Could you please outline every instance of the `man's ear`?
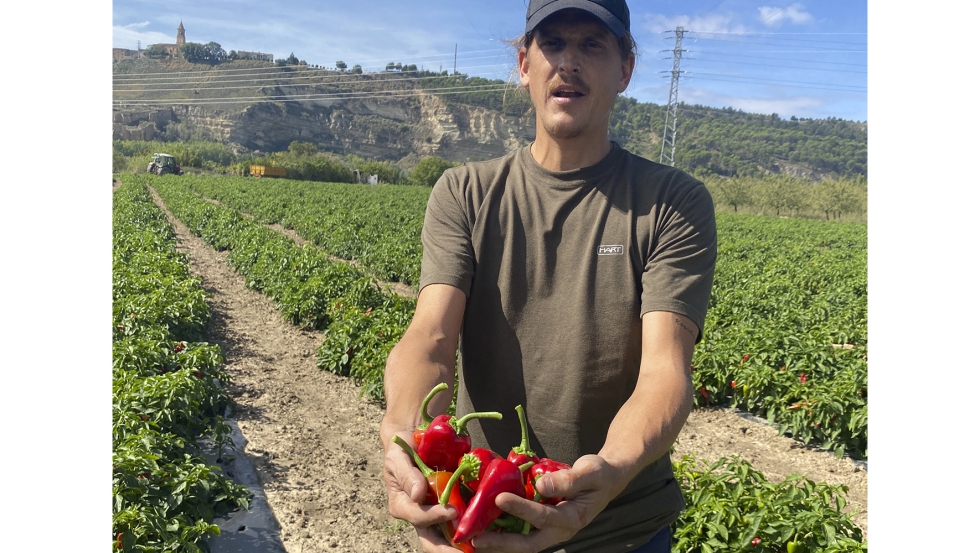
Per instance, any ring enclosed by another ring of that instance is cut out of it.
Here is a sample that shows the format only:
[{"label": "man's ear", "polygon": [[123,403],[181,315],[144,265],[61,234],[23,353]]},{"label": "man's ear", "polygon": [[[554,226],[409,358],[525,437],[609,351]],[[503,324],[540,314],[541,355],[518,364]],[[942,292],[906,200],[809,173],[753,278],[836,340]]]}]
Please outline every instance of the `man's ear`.
[{"label": "man's ear", "polygon": [[529,88],[530,79],[528,74],[529,68],[529,62],[527,58],[527,48],[522,48],[518,51],[519,77],[520,84],[525,88]]},{"label": "man's ear", "polygon": [[628,59],[622,63],[622,76],[618,90],[619,93],[625,92],[630,83],[632,74],[635,68],[635,55],[631,53],[628,57]]}]

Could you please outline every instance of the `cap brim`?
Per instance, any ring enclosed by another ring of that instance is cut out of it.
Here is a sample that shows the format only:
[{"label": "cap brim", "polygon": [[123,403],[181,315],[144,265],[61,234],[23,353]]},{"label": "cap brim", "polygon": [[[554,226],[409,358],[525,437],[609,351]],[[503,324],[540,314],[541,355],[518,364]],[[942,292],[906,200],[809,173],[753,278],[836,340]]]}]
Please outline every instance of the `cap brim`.
[{"label": "cap brim", "polygon": [[530,16],[526,23],[525,34],[530,34],[543,20],[557,12],[566,9],[579,9],[587,12],[595,16],[606,25],[617,38],[622,38],[626,31],[624,23],[609,11],[596,3],[583,0],[560,0],[548,4]]}]

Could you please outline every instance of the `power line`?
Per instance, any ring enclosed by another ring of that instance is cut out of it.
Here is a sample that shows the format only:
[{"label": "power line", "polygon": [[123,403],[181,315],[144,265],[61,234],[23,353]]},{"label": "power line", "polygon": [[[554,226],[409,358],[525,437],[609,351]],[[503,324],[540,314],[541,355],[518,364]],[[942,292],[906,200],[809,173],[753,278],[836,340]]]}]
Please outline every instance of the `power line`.
[{"label": "power line", "polygon": [[[715,32],[709,33],[701,33],[697,31],[690,31],[694,34],[706,34],[719,35],[729,37],[739,37],[752,38],[756,37],[763,38],[768,38],[774,35],[771,34],[761,33],[719,33]],[[792,42],[813,42],[833,44],[841,44],[859,46],[866,46],[866,43],[845,42],[839,41],[832,41],[805,39],[801,39],[781,38],[777,37],[778,40],[784,40]],[[703,40],[725,40],[717,38],[704,37]]]},{"label": "power line", "polygon": [[[415,81],[447,78],[447,75],[439,75],[423,77],[391,77],[372,79],[368,76],[358,77],[358,75],[342,75],[349,80],[340,81],[305,83],[296,84],[292,83],[283,83],[284,86],[338,85],[347,84],[382,83],[396,81]],[[141,90],[128,90],[117,88],[122,86],[133,87],[147,87],[204,84],[252,83],[270,81],[282,82],[288,79],[285,78],[270,77],[270,78],[249,79],[214,81],[190,81],[170,83],[136,83],[114,84],[114,91],[121,92],[138,92]],[[248,86],[241,86],[237,87],[191,87],[201,89],[218,89],[253,88]],[[287,80],[302,79],[326,79],[322,76],[298,76]],[[162,89],[153,88],[146,90],[151,91],[176,90],[188,90],[185,88]],[[496,65],[482,65],[480,66],[470,66],[466,69],[472,69],[488,67],[496,67]],[[480,73],[479,76],[493,73]]]},{"label": "power line", "polygon": [[858,88],[862,88],[866,90],[866,86],[862,85],[851,85],[832,83],[821,83],[809,82],[790,80],[770,79],[751,77],[744,77],[740,75],[723,74],[713,73],[705,73],[689,72],[693,75],[705,75],[727,77],[745,78],[754,79],[761,81],[767,81],[784,83],[803,84],[810,84],[823,86],[828,85],[843,87]]},{"label": "power line", "polygon": [[[336,94],[298,94],[292,95],[249,97],[229,97],[219,98],[183,99],[171,100],[167,99],[127,100],[113,100],[113,106],[150,105],[192,105],[215,104],[256,103],[329,100],[336,98]],[[338,99],[345,100],[371,98],[389,98],[411,96],[415,96],[421,93],[432,95],[445,95],[467,93],[455,87],[452,92],[433,92],[423,89],[407,92],[362,93],[358,96],[346,96]],[[483,91],[506,90],[514,86],[488,85]]]},{"label": "power line", "polygon": [[744,84],[766,84],[764,85],[807,89],[825,90],[863,94],[867,95],[867,90],[860,90],[837,88],[830,86],[806,86],[790,84],[767,83],[749,80],[738,80],[703,77],[697,75],[693,75],[686,78],[707,81],[711,81],[726,82]]},{"label": "power line", "polygon": [[[141,75],[164,75],[175,74],[198,73],[208,73],[226,71],[242,71],[253,70],[246,68],[240,69],[219,69],[196,71],[186,71],[170,72],[154,73],[138,74]],[[351,62],[357,65],[368,62],[389,60],[396,59],[404,56],[396,56],[394,57],[382,58],[374,60],[364,60],[356,62]],[[469,53],[480,53],[484,52],[501,51],[498,49],[485,49],[481,50],[465,51],[460,53],[466,54]],[[254,70],[265,70],[273,68],[287,69],[291,67],[300,67],[298,66],[286,66],[278,67],[270,67],[254,68]],[[413,56],[413,59],[437,57],[442,56],[448,56],[448,54],[435,54],[430,56]],[[431,62],[445,61],[443,60],[435,60]]]},{"label": "power line", "polygon": [[798,69],[812,71],[823,71],[839,73],[848,73],[867,74],[866,71],[845,70],[839,69],[813,68],[794,66],[787,66],[767,64],[760,64],[748,62],[739,62],[696,57],[698,58],[688,58],[689,60],[696,61],[703,61],[741,65],[748,65],[779,68],[790,69]]},{"label": "power line", "polygon": [[701,51],[697,50],[690,50],[694,53],[704,53],[724,56],[739,57],[757,59],[763,59],[783,61],[788,61],[817,64],[840,65],[866,67],[868,64],[858,63],[834,62],[827,61],[809,60],[775,57],[753,56],[708,50]]},{"label": "power line", "polygon": [[[704,38],[701,40],[706,40],[724,42],[730,42],[755,46],[766,46],[789,47],[794,47],[809,48],[815,50],[834,50],[834,48],[828,47],[794,44],[782,44],[776,43],[776,44],[764,42],[748,42],[741,40],[735,40],[720,38]],[[850,43],[844,43],[847,44],[851,44],[859,46],[864,44]],[[865,50],[851,50],[854,51],[867,51]]]},{"label": "power line", "polygon": [[[212,77],[216,79],[225,79],[229,78],[251,76],[244,72],[253,70],[241,69],[243,70],[216,70],[202,74],[198,74],[182,76],[174,76],[181,72],[172,73],[165,77],[150,77],[144,78],[144,75],[160,75],[164,73],[140,74],[116,74],[112,77],[117,81],[122,81],[115,84],[126,84],[130,81],[165,81]],[[303,77],[309,73],[322,74],[320,78],[334,78],[349,77],[357,74],[342,72],[329,68],[317,69],[301,66],[292,66],[288,67],[278,67],[255,69],[263,72],[257,76],[268,75],[280,75],[284,77]],[[480,59],[494,58],[499,56],[477,56],[459,60],[465,62]],[[240,74],[213,75],[220,71],[232,71]],[[389,74],[390,72],[384,71],[377,73],[369,73],[366,75],[377,74],[375,75]]]}]

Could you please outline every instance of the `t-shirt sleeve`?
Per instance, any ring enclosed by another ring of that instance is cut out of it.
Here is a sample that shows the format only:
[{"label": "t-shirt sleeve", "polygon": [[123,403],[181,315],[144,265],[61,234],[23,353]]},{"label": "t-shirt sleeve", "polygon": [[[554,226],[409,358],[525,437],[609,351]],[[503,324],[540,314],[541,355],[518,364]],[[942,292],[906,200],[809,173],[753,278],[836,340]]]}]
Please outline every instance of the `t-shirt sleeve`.
[{"label": "t-shirt sleeve", "polygon": [[642,275],[641,315],[651,311],[668,311],[681,314],[691,319],[698,327],[697,342],[701,340],[713,281],[717,250],[717,238],[713,200],[703,183],[696,183],[670,201],[663,220],[658,226],[657,236]]},{"label": "t-shirt sleeve", "polygon": [[447,284],[460,288],[468,298],[475,269],[475,259],[471,236],[471,230],[464,205],[461,185],[446,171],[434,186],[427,204],[422,231],[423,252],[421,265],[420,290],[430,284]]}]

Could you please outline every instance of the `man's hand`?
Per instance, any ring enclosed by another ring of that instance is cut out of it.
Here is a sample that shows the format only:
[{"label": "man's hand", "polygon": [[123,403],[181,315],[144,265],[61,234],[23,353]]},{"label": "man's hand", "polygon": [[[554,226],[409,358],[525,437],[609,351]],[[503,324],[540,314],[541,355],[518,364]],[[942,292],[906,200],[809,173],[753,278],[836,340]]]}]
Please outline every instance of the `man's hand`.
[{"label": "man's hand", "polygon": [[553,545],[569,540],[596,517],[625,487],[628,481],[622,471],[611,465],[597,455],[587,455],[578,459],[571,468],[547,474],[541,477],[536,484],[537,491],[546,497],[565,497],[564,501],[555,506],[543,505],[509,493],[502,494],[496,498],[497,507],[531,523],[533,530],[526,536],[514,533],[484,532],[473,539],[473,544],[480,552],[523,553],[535,553]]},{"label": "man's hand", "polygon": [[[436,505],[423,505],[428,487],[428,482],[406,453],[393,443],[386,447],[383,475],[388,496],[389,514],[393,517],[410,523],[415,527],[424,551],[428,553],[459,553],[456,549],[452,548],[443,536],[437,525],[442,522],[449,521],[461,515],[453,507]],[[397,433],[408,443],[413,443],[412,432]]]}]

